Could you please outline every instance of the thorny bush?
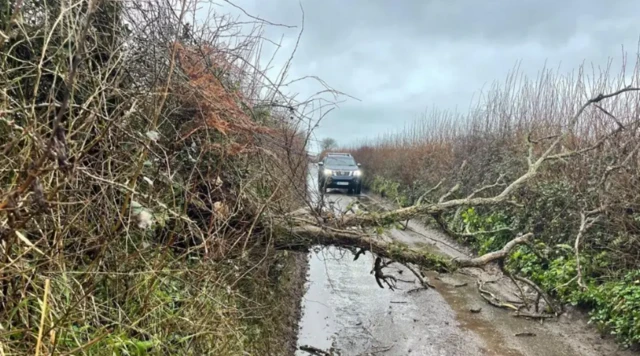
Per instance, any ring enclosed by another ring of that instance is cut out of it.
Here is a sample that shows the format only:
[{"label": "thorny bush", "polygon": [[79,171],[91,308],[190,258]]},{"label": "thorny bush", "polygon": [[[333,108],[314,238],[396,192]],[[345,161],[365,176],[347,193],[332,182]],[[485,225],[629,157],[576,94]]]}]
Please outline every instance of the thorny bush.
[{"label": "thorny bush", "polygon": [[282,341],[293,316],[288,314],[295,299],[288,278],[291,258],[274,252],[259,219],[265,211],[274,214],[299,207],[297,188],[306,186],[305,121],[290,99],[267,81],[258,66],[261,22],[247,36],[239,34],[239,24],[220,14],[191,12],[207,3],[97,0],[79,1],[10,1],[0,1],[0,241],[0,354],[194,354],[280,354],[295,346]]}]

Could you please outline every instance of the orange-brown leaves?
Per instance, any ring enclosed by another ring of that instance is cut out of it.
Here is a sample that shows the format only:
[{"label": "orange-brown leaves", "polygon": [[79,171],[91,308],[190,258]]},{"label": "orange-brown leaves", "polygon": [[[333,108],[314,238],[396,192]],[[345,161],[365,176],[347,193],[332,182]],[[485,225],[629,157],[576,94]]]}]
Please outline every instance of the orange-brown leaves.
[{"label": "orange-brown leaves", "polygon": [[[225,136],[233,136],[235,142],[251,143],[254,133],[269,133],[269,129],[254,122],[249,114],[251,109],[250,105],[244,98],[240,90],[236,88],[240,86],[233,78],[239,77],[239,72],[232,63],[228,61],[224,53],[211,47],[197,48],[191,48],[179,45],[177,55],[178,61],[182,69],[188,78],[186,85],[182,86],[177,94],[185,106],[195,109],[195,114],[191,121],[182,129],[181,140],[187,139],[202,130],[213,129]],[[237,153],[243,151],[235,147],[231,152]]]}]

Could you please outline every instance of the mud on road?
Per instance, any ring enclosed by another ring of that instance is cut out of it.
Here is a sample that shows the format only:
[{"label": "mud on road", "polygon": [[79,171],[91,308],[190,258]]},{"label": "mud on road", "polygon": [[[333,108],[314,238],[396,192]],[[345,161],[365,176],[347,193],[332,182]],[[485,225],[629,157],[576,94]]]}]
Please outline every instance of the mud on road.
[{"label": "mud on road", "polygon": [[[585,316],[578,312],[568,311],[559,318],[541,322],[513,317],[510,311],[489,305],[478,293],[476,280],[495,281],[485,288],[507,300],[514,299],[515,287],[497,268],[465,269],[459,273],[439,275],[431,272],[428,276],[435,289],[408,292],[420,286],[413,275],[405,266],[394,264],[384,271],[398,277],[397,290],[381,289],[370,274],[374,258],[368,253],[354,261],[352,252],[326,246],[310,254],[307,288],[302,304],[302,317],[299,324],[298,346],[307,345],[324,350],[331,350],[336,355],[469,355],[569,356],[638,355],[632,352],[620,350],[613,340],[603,338],[587,324]],[[407,230],[389,232],[387,237],[415,246],[425,247],[452,257],[468,256],[469,252],[438,231],[428,228],[412,220]],[[343,209],[352,203],[387,205],[389,204],[369,195],[351,196],[342,191],[330,191],[324,198],[335,207]],[[296,355],[309,355],[306,351],[297,350]],[[310,184],[315,176],[312,169]]]}]

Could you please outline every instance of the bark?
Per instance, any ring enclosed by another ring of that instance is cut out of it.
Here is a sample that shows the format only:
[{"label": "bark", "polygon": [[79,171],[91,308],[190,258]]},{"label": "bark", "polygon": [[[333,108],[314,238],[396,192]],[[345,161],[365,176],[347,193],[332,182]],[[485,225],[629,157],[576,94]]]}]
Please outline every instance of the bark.
[{"label": "bark", "polygon": [[525,244],[533,235],[532,232],[515,238],[509,242],[500,250],[488,253],[483,255],[476,258],[465,260],[458,261],[458,265],[465,267],[480,267],[485,265],[491,262],[499,260],[506,258],[515,247],[521,244]]},{"label": "bark", "polygon": [[415,264],[425,269],[441,272],[450,272],[461,267],[481,267],[489,263],[506,258],[515,246],[526,243],[534,235],[530,233],[515,238],[505,245],[501,250],[493,252],[471,259],[454,259],[422,249],[410,248],[405,244],[393,241],[382,236],[363,233],[354,229],[350,230],[344,230],[322,227],[310,224],[292,225],[286,228],[279,226],[275,236],[279,236],[276,245],[276,249],[283,249],[307,251],[317,245],[342,247],[347,248],[355,248],[369,251],[380,257],[390,259],[396,262],[406,264]]},{"label": "bark", "polygon": [[448,257],[435,254],[426,250],[413,249],[402,243],[391,241],[387,238],[370,234],[363,233],[355,230],[342,230],[323,227],[309,224],[284,227],[278,226],[274,235],[279,237],[275,245],[277,249],[283,249],[307,251],[314,246],[332,246],[348,248],[357,248],[368,251],[380,257],[390,259],[396,262],[414,264],[430,270],[444,272],[453,271],[457,267]]}]

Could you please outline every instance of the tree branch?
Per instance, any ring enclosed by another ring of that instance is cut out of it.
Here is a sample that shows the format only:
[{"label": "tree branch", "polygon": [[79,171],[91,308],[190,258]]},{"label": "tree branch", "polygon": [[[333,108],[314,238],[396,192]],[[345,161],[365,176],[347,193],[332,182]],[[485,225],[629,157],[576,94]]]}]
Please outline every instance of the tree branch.
[{"label": "tree branch", "polygon": [[276,248],[281,249],[300,250],[307,251],[312,247],[318,245],[330,245],[348,248],[357,248],[369,251],[381,258],[387,258],[402,264],[414,264],[429,270],[434,270],[440,272],[449,272],[461,267],[480,267],[497,260],[505,259],[514,247],[526,243],[534,235],[530,233],[516,237],[504,246],[501,250],[485,254],[476,258],[455,260],[423,250],[414,249],[400,243],[383,239],[382,237],[363,234],[355,230],[344,230],[325,228],[309,224],[297,226],[291,226],[285,229],[280,228],[273,234],[279,238],[276,242]]},{"label": "tree branch", "polygon": [[594,223],[598,220],[600,216],[591,217],[596,214],[597,214],[603,209],[601,208],[585,213],[581,213],[581,221],[578,233],[575,240],[574,246],[576,262],[577,278],[577,283],[583,290],[587,288],[583,281],[583,278],[581,268],[579,252],[579,248],[581,240],[586,231],[591,228]]},{"label": "tree branch", "polygon": [[513,248],[521,244],[528,242],[529,238],[533,237],[533,233],[528,233],[515,238],[509,242],[500,250],[493,252],[485,254],[476,258],[465,260],[458,260],[457,264],[462,267],[480,267],[494,261],[503,259],[507,257]]},{"label": "tree branch", "polygon": [[442,179],[437,185],[428,190],[423,194],[420,196],[415,205],[420,205],[426,196],[436,190],[444,183],[445,179]]}]

